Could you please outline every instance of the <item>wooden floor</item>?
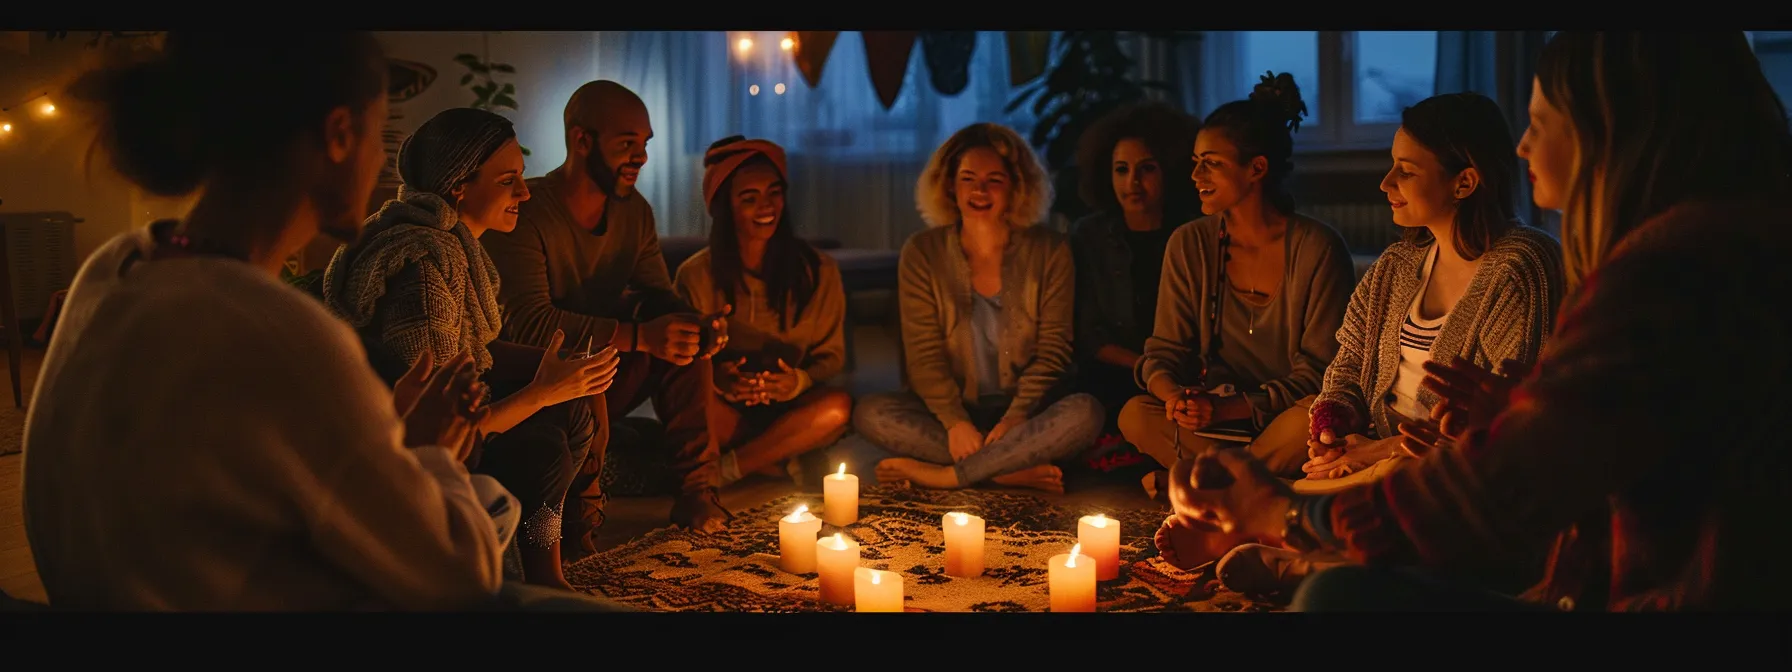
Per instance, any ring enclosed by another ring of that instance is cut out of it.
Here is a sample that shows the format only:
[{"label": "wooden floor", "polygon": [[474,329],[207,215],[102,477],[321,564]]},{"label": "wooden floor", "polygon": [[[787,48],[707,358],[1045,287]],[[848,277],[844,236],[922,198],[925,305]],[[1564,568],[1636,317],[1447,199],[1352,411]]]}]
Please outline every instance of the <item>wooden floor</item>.
[{"label": "wooden floor", "polygon": [[[0,589],[13,598],[42,602],[47,601],[26,542],[21,512],[21,454],[0,457]],[[895,341],[883,326],[854,326],[855,368],[843,375],[839,382],[856,395],[899,387]],[[672,501],[670,497],[618,498],[609,503],[606,522],[596,540],[600,549],[610,548],[667,525]],[[721,491],[722,503],[731,511],[747,510],[798,491],[789,480],[753,477]],[[1058,504],[1087,504],[1109,506],[1148,506],[1137,484],[1112,483],[1078,489],[1073,493],[1045,498]],[[30,392],[42,351],[28,351],[24,364],[26,394]],[[0,375],[4,375],[4,358],[0,358]]]}]

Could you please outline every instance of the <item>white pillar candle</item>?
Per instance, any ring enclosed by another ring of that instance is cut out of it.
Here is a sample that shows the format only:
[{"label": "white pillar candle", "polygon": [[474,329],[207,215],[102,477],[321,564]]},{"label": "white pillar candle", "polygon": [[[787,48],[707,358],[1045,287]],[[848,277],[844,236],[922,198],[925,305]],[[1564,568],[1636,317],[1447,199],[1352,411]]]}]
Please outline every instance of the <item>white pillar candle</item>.
[{"label": "white pillar candle", "polygon": [[1078,540],[1084,554],[1094,559],[1097,565],[1097,577],[1101,582],[1117,578],[1119,573],[1120,525],[1118,520],[1109,518],[1102,514],[1091,515],[1079,519]]},{"label": "white pillar candle", "polygon": [[790,515],[779,520],[780,564],[784,571],[795,574],[816,572],[816,539],[821,527],[821,521],[809,512],[806,505],[801,505]]},{"label": "white pillar candle", "polygon": [[854,598],[857,612],[904,612],[903,580],[900,574],[863,567],[854,570]]},{"label": "white pillar candle", "polygon": [[815,542],[820,597],[822,601],[832,604],[845,606],[854,604],[854,575],[860,561],[860,544],[837,533],[830,537],[824,537]]},{"label": "white pillar candle", "polygon": [[981,575],[985,568],[985,520],[979,517],[960,512],[945,513],[942,524],[945,549],[945,574],[955,577],[976,577]]},{"label": "white pillar candle", "polygon": [[859,478],[855,475],[846,473],[846,464],[841,462],[838,473],[824,477],[824,501],[823,520],[832,526],[843,527],[858,521]]},{"label": "white pillar candle", "polygon": [[1094,612],[1096,604],[1096,565],[1091,557],[1081,554],[1081,543],[1071,549],[1070,553],[1053,556],[1049,561],[1048,580],[1050,612]]}]

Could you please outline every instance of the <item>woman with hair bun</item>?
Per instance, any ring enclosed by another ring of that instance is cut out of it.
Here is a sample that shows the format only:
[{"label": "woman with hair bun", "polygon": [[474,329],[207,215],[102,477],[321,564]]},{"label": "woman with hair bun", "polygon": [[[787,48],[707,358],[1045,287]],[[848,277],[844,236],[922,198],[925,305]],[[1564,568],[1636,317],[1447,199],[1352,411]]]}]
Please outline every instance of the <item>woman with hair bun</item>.
[{"label": "woman with hair bun", "polygon": [[[1178,229],[1168,242],[1153,331],[1134,370],[1136,383],[1149,394],[1134,397],[1121,412],[1120,425],[1125,438],[1167,469],[1181,453],[1196,452],[1220,443],[1213,430],[1231,429],[1253,446],[1293,448],[1262,456],[1273,469],[1293,475],[1309,457],[1300,436],[1290,441],[1259,435],[1276,416],[1318,392],[1325,369],[1339,349],[1336,336],[1354,287],[1354,267],[1344,239],[1328,225],[1296,213],[1286,183],[1292,168],[1293,136],[1307,110],[1291,75],[1265,75],[1248,99],[1224,104],[1207,117],[1195,140],[1193,177],[1204,217]],[[1163,490],[1164,470],[1146,476],[1145,487],[1153,497]]]}]

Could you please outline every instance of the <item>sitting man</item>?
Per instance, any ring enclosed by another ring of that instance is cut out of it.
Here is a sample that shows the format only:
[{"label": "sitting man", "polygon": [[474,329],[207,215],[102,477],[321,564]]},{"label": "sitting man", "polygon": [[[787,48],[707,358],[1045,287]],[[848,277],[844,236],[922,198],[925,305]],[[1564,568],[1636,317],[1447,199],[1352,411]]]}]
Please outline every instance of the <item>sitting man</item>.
[{"label": "sitting man", "polygon": [[[666,428],[663,440],[678,480],[679,499],[672,509],[672,522],[704,532],[720,531],[729,517],[716,496],[717,451],[710,438],[705,417],[713,388],[711,366],[689,364],[714,354],[727,340],[721,315],[702,316],[676,296],[661,252],[651,205],[635,189],[652,134],[647,107],[637,95],[613,81],[594,81],[581,86],[570,98],[564,116],[567,157],[563,165],[544,176],[527,180],[533,198],[520,204],[518,224],[510,233],[491,231],[481,238],[501,277],[499,299],[504,315],[502,339],[545,347],[556,330],[564,331],[566,343],[596,349],[612,344],[621,354],[614,382],[600,403],[610,426],[651,397]],[[564,547],[575,556],[595,551],[589,535],[601,524],[604,499],[601,483],[605,445],[594,445],[567,500]]]}]

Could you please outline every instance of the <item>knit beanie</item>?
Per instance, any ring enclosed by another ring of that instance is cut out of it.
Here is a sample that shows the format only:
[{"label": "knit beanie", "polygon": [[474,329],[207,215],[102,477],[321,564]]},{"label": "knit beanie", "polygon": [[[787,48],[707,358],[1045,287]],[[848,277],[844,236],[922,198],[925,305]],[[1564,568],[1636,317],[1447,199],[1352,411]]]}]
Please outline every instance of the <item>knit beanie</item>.
[{"label": "knit beanie", "polygon": [[512,122],[496,113],[474,108],[451,108],[436,115],[423,124],[403,142],[399,151],[398,174],[408,191],[432,193],[452,203],[450,193],[455,187],[471,178],[480,166],[508,141],[517,137]]}]

